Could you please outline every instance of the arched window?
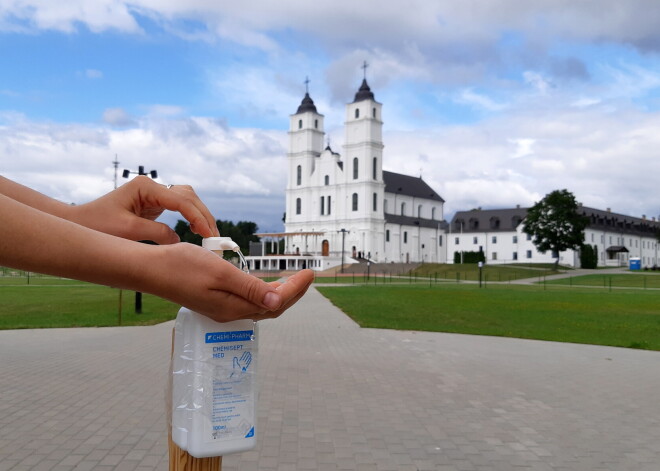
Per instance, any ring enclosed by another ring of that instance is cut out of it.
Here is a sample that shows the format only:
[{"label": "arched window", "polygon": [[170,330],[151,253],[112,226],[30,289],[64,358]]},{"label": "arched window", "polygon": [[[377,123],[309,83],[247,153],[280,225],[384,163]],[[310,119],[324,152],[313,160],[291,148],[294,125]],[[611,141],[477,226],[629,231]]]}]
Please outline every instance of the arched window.
[{"label": "arched window", "polygon": [[355,110],[355,117],[356,119],[359,118],[359,110],[357,107]]},{"label": "arched window", "polygon": [[318,129],[318,119],[315,119],[314,124],[315,129]]},{"label": "arched window", "polygon": [[373,193],[373,211],[377,211],[377,203],[378,197],[377,193]]},{"label": "arched window", "polygon": [[331,197],[329,194],[327,197],[327,214],[330,215],[331,213]]},{"label": "arched window", "polygon": [[301,198],[297,198],[296,201],[296,214],[301,214]]},{"label": "arched window", "polygon": [[377,157],[374,157],[372,163],[372,176],[373,180],[377,180]]},{"label": "arched window", "polygon": [[327,186],[329,185],[329,176],[327,175],[325,175],[324,180],[324,185]]},{"label": "arched window", "polygon": [[298,122],[298,128],[301,129],[302,129],[302,125],[303,123],[301,119]]},{"label": "arched window", "polygon": [[358,159],[356,156],[353,160],[353,179],[358,179]]},{"label": "arched window", "polygon": [[401,205],[401,214],[402,216],[405,215],[405,206],[406,206],[405,202],[402,202]]},{"label": "arched window", "polygon": [[301,185],[302,171],[302,169],[300,165],[297,166],[296,175],[296,183],[297,185]]},{"label": "arched window", "polygon": [[320,198],[320,214],[323,215],[325,214],[325,198],[326,197],[322,196]]},{"label": "arched window", "polygon": [[357,211],[358,209],[358,195],[357,193],[353,193],[352,196],[352,211]]},{"label": "arched window", "polygon": [[387,213],[388,211],[388,200],[386,199],[384,199],[384,212]]},{"label": "arched window", "polygon": [[434,206],[432,209],[431,215],[431,219],[434,220],[435,220],[436,216],[436,209]]},{"label": "arched window", "polygon": [[372,110],[372,114],[373,118],[376,118],[376,110],[375,106]]},{"label": "arched window", "polygon": [[422,217],[422,205],[418,205],[417,217],[420,218]]}]

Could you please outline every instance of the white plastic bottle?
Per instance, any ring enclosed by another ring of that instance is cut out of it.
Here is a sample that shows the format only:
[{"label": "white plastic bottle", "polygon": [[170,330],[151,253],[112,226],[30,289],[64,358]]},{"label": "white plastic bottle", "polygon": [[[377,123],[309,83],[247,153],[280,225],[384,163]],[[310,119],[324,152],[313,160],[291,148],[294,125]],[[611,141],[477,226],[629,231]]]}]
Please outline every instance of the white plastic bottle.
[{"label": "white plastic bottle", "polygon": [[[175,324],[172,364],[172,439],[180,448],[196,458],[219,456],[251,449],[256,446],[256,408],[257,326],[251,319],[220,323],[182,307],[179,312]],[[234,250],[243,258],[237,245],[229,237],[216,237],[203,240],[203,247],[220,254],[225,250]]]}]

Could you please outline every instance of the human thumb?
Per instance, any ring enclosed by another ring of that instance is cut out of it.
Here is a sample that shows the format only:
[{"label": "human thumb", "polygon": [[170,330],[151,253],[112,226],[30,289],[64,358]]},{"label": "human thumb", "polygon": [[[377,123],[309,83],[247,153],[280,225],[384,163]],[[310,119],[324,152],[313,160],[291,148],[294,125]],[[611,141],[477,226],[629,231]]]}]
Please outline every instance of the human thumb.
[{"label": "human thumb", "polygon": [[282,298],[271,285],[256,277],[244,274],[246,276],[231,276],[228,281],[231,285],[230,290],[247,300],[257,305],[262,306],[270,311],[276,310],[280,308],[282,304]]}]

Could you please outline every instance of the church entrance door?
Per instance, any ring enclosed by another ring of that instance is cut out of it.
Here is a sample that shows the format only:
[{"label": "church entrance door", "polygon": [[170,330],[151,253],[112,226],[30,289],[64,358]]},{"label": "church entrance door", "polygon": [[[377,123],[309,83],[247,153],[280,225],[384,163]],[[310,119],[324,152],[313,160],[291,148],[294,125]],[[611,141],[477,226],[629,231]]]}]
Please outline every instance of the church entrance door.
[{"label": "church entrance door", "polygon": [[327,240],[323,240],[322,243],[322,256],[326,257],[329,256],[329,241]]}]

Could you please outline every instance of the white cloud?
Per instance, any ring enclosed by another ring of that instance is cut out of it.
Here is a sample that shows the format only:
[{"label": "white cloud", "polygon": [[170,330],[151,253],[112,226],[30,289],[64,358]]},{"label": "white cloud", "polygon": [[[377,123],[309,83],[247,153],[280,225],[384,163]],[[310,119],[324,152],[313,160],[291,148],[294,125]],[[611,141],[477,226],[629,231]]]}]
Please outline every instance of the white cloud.
[{"label": "white cloud", "polygon": [[533,155],[533,147],[535,143],[535,139],[528,139],[521,138],[517,139],[508,139],[508,142],[515,145],[515,149],[512,155],[511,153],[511,158],[515,159],[524,157],[528,157]]},{"label": "white cloud", "polygon": [[[213,204],[212,211],[219,218],[226,219],[243,216],[247,220],[255,220],[251,213],[261,218],[256,221],[265,231],[279,228],[284,202],[284,188],[286,184],[284,133],[247,129],[228,129],[223,122],[207,118],[164,120],[160,118],[141,118],[137,127],[126,129],[109,129],[101,126],[69,125],[34,122],[6,117],[5,125],[0,127],[0,153],[8,157],[3,162],[3,175],[18,181],[68,203],[81,203],[100,196],[113,188],[114,171],[112,164],[116,154],[120,163],[119,184],[125,183],[120,174],[124,168],[134,170],[141,164],[148,171],[157,169],[161,183],[192,184],[204,200]],[[237,198],[244,198],[247,203],[238,209],[233,202]],[[177,216],[169,214],[165,221],[174,224]]]},{"label": "white cloud", "polygon": [[84,0],[61,2],[55,2],[47,0],[4,0],[0,5],[0,29],[7,31],[54,30],[69,33],[76,31],[80,25],[84,25],[92,31],[97,32],[112,29],[130,33],[135,33],[141,31],[132,13],[128,3],[120,0]]},{"label": "white cloud", "polygon": [[176,116],[181,115],[185,112],[185,109],[179,106],[174,105],[156,104],[147,107],[147,111],[149,116],[156,117],[172,117]]},{"label": "white cloud", "polygon": [[103,78],[103,72],[99,70],[93,69],[86,69],[85,72],[85,76],[90,79],[98,79]]},{"label": "white cloud", "polygon": [[533,87],[542,95],[547,94],[548,90],[553,87],[551,83],[541,74],[533,71],[525,71],[523,74],[524,81],[529,84]]},{"label": "white cloud", "polygon": [[603,101],[602,100],[598,98],[594,98],[584,97],[581,96],[572,103],[571,102],[571,106],[582,108],[591,106],[599,104]]},{"label": "white cloud", "polygon": [[102,120],[106,123],[115,126],[130,126],[135,123],[132,117],[122,108],[107,108],[103,113]]},{"label": "white cloud", "polygon": [[507,105],[498,102],[485,95],[474,92],[473,89],[462,89],[456,100],[459,103],[465,104],[490,111],[500,111],[505,109]]},{"label": "white cloud", "polygon": [[[231,118],[283,128],[303,96],[302,80],[308,73],[312,79],[311,92],[336,150],[342,151],[344,103],[351,100],[361,79],[359,64],[369,60],[368,81],[385,110],[385,168],[417,176],[420,168],[447,201],[448,211],[473,207],[525,205],[557,188],[570,188],[584,204],[608,207],[633,214],[654,214],[655,176],[660,169],[656,157],[660,116],[635,110],[630,103],[660,89],[660,75],[652,62],[606,61],[589,69],[579,59],[555,57],[548,52],[555,44],[586,40],[591,47],[612,42],[660,51],[660,32],[655,15],[638,13],[656,11],[654,0],[592,2],[503,0],[478,2],[342,0],[311,2],[299,0],[235,2],[148,0],[72,0],[64,3],[41,0],[0,0],[0,30],[56,30],[73,34],[82,28],[146,35],[138,23],[143,17],[188,40],[203,40],[220,45],[243,44],[253,54],[227,65],[207,66],[205,79],[210,85],[212,99],[235,111]],[[32,121],[24,116],[4,111],[0,117],[0,153],[16,157],[2,170],[68,202],[91,198],[111,187],[114,154],[127,167],[157,168],[164,182],[193,183],[211,203],[218,215],[254,213],[279,225],[284,200],[286,132],[236,128],[236,122],[186,116],[186,108],[163,104],[139,108],[143,116],[131,116],[124,108],[108,108],[102,113],[105,126],[65,125]],[[439,94],[458,97],[447,104],[454,108],[490,111],[466,126],[448,125],[453,119],[431,116],[423,101]],[[497,46],[505,31],[519,36],[519,44],[503,53]],[[90,68],[79,76],[102,78],[102,71]],[[9,89],[0,95],[15,98]]]}]

